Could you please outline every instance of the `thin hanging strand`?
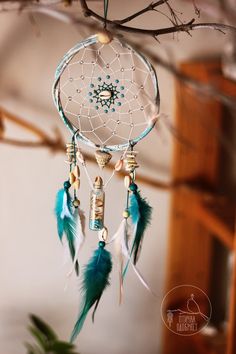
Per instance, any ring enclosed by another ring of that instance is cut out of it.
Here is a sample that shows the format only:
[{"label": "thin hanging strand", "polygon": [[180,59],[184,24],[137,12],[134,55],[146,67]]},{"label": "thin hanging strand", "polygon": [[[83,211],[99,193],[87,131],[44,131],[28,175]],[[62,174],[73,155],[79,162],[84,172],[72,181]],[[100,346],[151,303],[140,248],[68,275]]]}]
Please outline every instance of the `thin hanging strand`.
[{"label": "thin hanging strand", "polygon": [[104,0],[104,21],[105,19],[104,23],[104,27],[106,30],[107,24],[107,16],[108,12],[109,0]]},{"label": "thin hanging strand", "polygon": [[88,171],[87,167],[85,163],[82,164],[82,165],[84,169],[87,179],[91,189],[93,189],[93,183]]},{"label": "thin hanging strand", "polygon": [[[106,189],[108,185],[111,181],[117,171],[114,169],[116,168],[114,168],[110,176],[104,185],[104,189],[103,187],[104,191]],[[128,145],[127,147],[123,152],[120,158],[120,160],[123,160],[126,154],[130,147]]]}]

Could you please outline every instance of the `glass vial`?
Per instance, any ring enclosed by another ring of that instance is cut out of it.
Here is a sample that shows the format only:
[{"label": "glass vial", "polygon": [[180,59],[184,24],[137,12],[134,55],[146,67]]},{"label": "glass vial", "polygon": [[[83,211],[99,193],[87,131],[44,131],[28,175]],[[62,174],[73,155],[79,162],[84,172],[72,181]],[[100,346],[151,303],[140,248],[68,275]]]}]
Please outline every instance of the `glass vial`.
[{"label": "glass vial", "polygon": [[105,195],[103,189],[103,181],[101,177],[97,176],[95,179],[94,185],[93,186],[93,190],[91,191],[90,200],[90,210],[89,225],[89,229],[97,231],[103,229],[104,225],[104,211]]}]

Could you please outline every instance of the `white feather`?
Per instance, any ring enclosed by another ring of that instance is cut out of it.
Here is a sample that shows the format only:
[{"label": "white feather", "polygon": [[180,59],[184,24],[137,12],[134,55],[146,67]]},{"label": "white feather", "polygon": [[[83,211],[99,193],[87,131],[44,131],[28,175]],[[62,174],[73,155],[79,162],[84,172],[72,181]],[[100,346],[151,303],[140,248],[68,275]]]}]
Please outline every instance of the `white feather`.
[{"label": "white feather", "polygon": [[65,217],[72,218],[72,216],[70,211],[68,207],[67,192],[64,192],[63,198],[63,202],[61,214],[60,217],[61,215],[61,219],[64,219]]},{"label": "white feather", "polygon": [[119,303],[123,302],[122,301],[123,295],[123,267],[124,259],[130,264],[131,264],[133,270],[141,283],[154,297],[158,297],[157,296],[153,291],[144,278],[141,273],[134,264],[130,255],[130,253],[128,243],[128,224],[126,219],[123,219],[116,233],[112,238],[115,242],[115,252],[117,259],[119,263],[119,268],[120,290],[120,299]]},{"label": "white feather", "polygon": [[77,223],[76,234],[75,242],[76,246],[75,245],[75,250],[74,265],[76,262],[77,259],[78,261],[78,256],[85,239],[85,233],[84,235],[85,225],[85,217],[84,213],[80,208],[78,211]]},{"label": "white feather", "polygon": [[78,260],[79,253],[83,245],[85,238],[85,217],[84,212],[80,209],[78,207],[78,213],[76,226],[75,239],[75,255],[72,268],[71,269],[68,273],[67,276],[70,277],[74,270],[75,265]]},{"label": "white feather", "polygon": [[115,254],[118,261],[118,265],[119,283],[119,304],[121,304],[123,299],[124,290],[123,289],[123,278],[122,273],[123,275],[123,270],[124,258],[127,258],[128,254],[128,249],[126,245],[125,239],[127,234],[127,220],[123,219],[116,233],[112,238],[112,242],[115,241],[114,245],[115,249]]}]

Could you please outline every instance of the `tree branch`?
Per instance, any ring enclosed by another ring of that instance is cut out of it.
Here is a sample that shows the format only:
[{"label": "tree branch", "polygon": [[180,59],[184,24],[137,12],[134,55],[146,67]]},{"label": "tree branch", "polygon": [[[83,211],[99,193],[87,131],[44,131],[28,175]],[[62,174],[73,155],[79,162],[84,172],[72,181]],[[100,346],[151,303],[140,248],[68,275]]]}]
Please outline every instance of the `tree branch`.
[{"label": "tree branch", "polygon": [[[56,135],[54,139],[35,125],[13,114],[8,112],[2,108],[0,108],[0,118],[2,112],[2,119],[8,120],[17,125],[23,129],[28,131],[32,133],[39,138],[39,141],[33,141],[21,140],[5,137],[4,134],[0,137],[0,144],[3,144],[23,148],[44,148],[49,149],[54,152],[61,152],[65,153],[65,143],[58,129],[56,132]],[[190,190],[209,197],[215,199],[219,197],[213,194],[206,190],[202,190],[201,188],[197,186],[196,182],[184,179],[182,180],[167,182],[165,182],[142,175],[139,175],[137,178],[139,182],[159,189],[168,191],[175,190],[181,190],[181,188],[186,188]],[[83,152],[86,161],[96,163],[94,156]],[[120,178],[122,178],[126,175],[126,171],[121,171],[116,175]],[[114,170],[114,163],[107,166],[108,170]]]},{"label": "tree branch", "polygon": [[148,6],[137,12],[121,20],[115,20],[114,22],[118,24],[123,24],[129,22],[138,17],[146,13],[154,10],[155,9],[159,6],[168,2],[170,0],[159,0],[154,3],[150,3]]},{"label": "tree branch", "polygon": [[[171,27],[155,29],[146,29],[134,27],[126,26],[122,25],[119,20],[111,20],[107,19],[106,22],[107,26],[113,30],[122,31],[141,34],[150,35],[154,37],[157,37],[161,35],[174,33],[181,32],[188,32],[192,30],[201,29],[210,29],[217,30],[223,32],[226,30],[236,31],[235,27],[228,25],[216,23],[200,23],[194,24],[195,19],[183,24],[177,25]],[[92,17],[100,22],[105,23],[105,19],[101,16],[89,8],[87,4],[86,0],[80,0],[81,7],[85,17]],[[147,8],[139,11],[139,13],[145,13]]]}]

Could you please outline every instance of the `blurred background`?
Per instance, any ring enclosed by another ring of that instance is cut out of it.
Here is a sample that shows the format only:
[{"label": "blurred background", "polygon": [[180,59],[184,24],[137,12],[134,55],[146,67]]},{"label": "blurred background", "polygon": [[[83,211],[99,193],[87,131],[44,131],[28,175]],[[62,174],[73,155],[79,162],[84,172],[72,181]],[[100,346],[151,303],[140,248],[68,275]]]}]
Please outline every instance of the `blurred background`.
[{"label": "blurred background", "polygon": [[[163,36],[156,41],[151,37],[129,33],[121,33],[127,40],[142,46],[143,53],[148,52],[157,72],[161,98],[161,111],[164,115],[153,132],[138,145],[140,167],[138,171],[139,186],[153,208],[152,223],[147,232],[139,268],[157,295],[157,299],[149,294],[131,271],[126,276],[124,305],[118,306],[118,276],[116,270],[112,272],[111,287],[104,293],[94,325],[89,317],[77,342],[79,352],[85,354],[134,354],[236,353],[235,312],[235,283],[233,255],[236,250],[234,239],[235,189],[236,173],[235,156],[236,58],[235,35],[207,29]],[[53,9],[59,10],[78,20],[76,24],[61,20],[44,8],[34,4],[31,12],[26,8],[16,10],[18,3],[1,2],[0,60],[0,116],[1,120],[0,159],[0,222],[1,226],[0,269],[0,352],[6,354],[25,353],[24,342],[31,340],[27,329],[29,313],[35,313],[51,325],[64,340],[68,339],[78,311],[80,297],[78,281],[72,277],[64,291],[66,279],[63,264],[63,250],[58,240],[53,212],[55,195],[67,175],[63,145],[70,137],[59,118],[52,100],[51,89],[57,64],[66,51],[76,43],[95,32],[92,20],[83,17],[79,3],[54,5]],[[175,293],[163,309],[162,302],[169,290],[186,284],[200,288],[209,297],[212,307],[211,321],[201,332],[187,337],[171,332],[165,322],[165,309],[182,307],[186,294],[180,291]],[[201,11],[200,22],[222,22],[236,25],[235,3],[200,1],[196,4]],[[113,206],[108,213],[110,235],[116,231],[123,208],[123,179],[116,176],[107,192],[106,203]],[[124,18],[150,4],[147,0],[126,1],[114,1],[110,0],[108,17],[112,19]],[[130,25],[142,28],[170,27],[170,21],[162,14],[152,11],[132,21]],[[186,22],[198,16],[192,2],[179,0],[172,2],[182,20]],[[81,255],[81,264],[85,264],[98,240],[88,230],[86,244]],[[80,197],[84,210],[88,210],[89,186],[84,182]],[[103,1],[87,1],[94,11],[103,14]],[[97,175],[97,166],[91,161],[88,168],[93,175]],[[37,146],[38,136],[44,139],[43,146]],[[177,70],[179,79],[172,74]]]}]

